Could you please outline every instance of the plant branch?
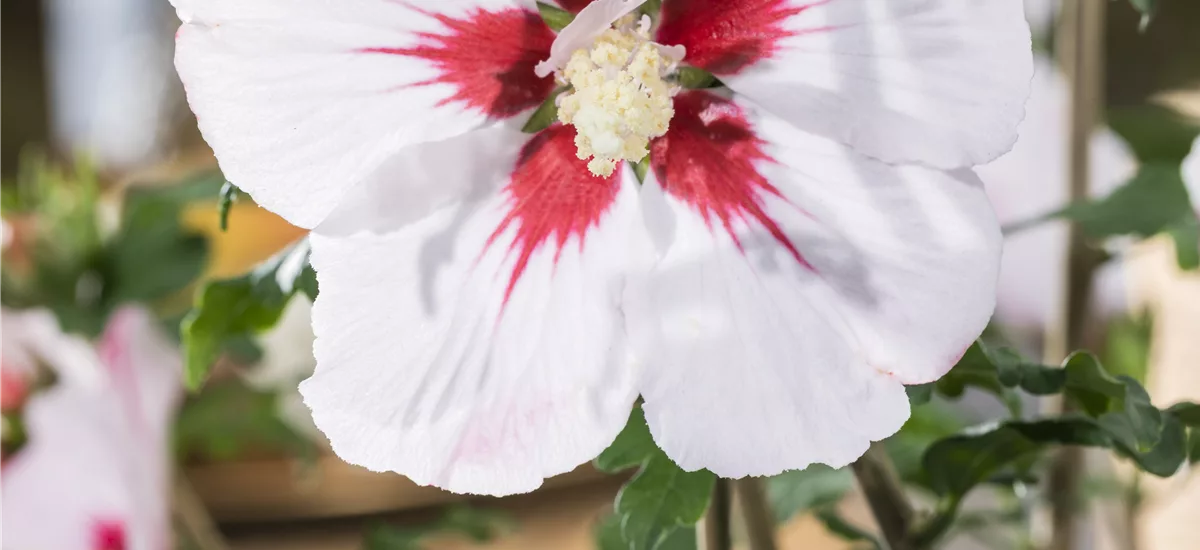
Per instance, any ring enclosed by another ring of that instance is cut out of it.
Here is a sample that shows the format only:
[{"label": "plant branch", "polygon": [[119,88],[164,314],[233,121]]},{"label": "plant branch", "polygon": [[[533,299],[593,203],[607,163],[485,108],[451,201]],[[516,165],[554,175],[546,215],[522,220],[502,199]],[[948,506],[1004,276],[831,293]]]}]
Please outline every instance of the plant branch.
[{"label": "plant branch", "polygon": [[188,538],[201,550],[229,550],[229,546],[202,502],[183,473],[177,473],[174,479],[172,495],[172,509],[180,525],[187,533]]},{"label": "plant branch", "polygon": [[732,484],[730,480],[718,478],[715,482],[710,501],[709,507],[704,517],[697,525],[697,538],[700,550],[732,550],[731,518],[732,514]]},{"label": "plant branch", "polygon": [[[1065,5],[1060,48],[1071,85],[1071,110],[1069,144],[1069,203],[1076,203],[1089,197],[1090,167],[1090,140],[1098,124],[1103,103],[1103,79],[1105,3],[1092,0],[1069,0]],[[1078,223],[1071,223],[1069,231],[1067,266],[1057,322],[1048,326],[1044,354],[1047,362],[1058,363],[1073,349],[1082,347],[1087,323],[1087,311],[1093,275],[1097,265],[1096,258],[1088,248],[1083,230]],[[1084,464],[1082,450],[1076,447],[1066,447],[1056,456],[1051,468],[1047,486],[1051,503],[1051,534],[1050,549],[1055,550],[1074,550],[1078,545],[1078,492]],[[1067,413],[1071,404],[1063,402],[1062,409]]]},{"label": "plant branch", "polygon": [[734,481],[734,486],[736,490],[749,542],[749,550],[776,550],[778,546],[775,539],[775,521],[760,478],[748,477]]},{"label": "plant branch", "polygon": [[854,473],[888,545],[891,550],[915,550],[910,531],[914,515],[914,511],[905,493],[889,457],[881,443],[872,443],[867,452],[851,465]]}]

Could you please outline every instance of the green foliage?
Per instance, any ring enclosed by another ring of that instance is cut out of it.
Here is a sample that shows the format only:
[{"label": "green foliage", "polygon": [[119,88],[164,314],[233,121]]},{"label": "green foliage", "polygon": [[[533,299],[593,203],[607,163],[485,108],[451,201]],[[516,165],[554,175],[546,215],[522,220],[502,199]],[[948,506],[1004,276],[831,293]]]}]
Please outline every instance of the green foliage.
[{"label": "green foliage", "polygon": [[661,14],[663,0],[648,0],[638,9],[642,14],[649,15],[652,19],[657,20]]},{"label": "green foliage", "polygon": [[796,515],[835,504],[854,487],[853,474],[847,469],[833,469],[825,465],[815,464],[803,470],[789,471],[769,478],[766,483],[767,496],[777,522],[784,522]]},{"label": "green foliage", "polygon": [[[1115,109],[1109,112],[1109,125],[1130,144],[1142,165],[1135,177],[1107,196],[1070,205],[1042,216],[1005,227],[1005,234],[1012,234],[1050,220],[1062,218],[1077,221],[1091,239],[1101,240],[1111,237],[1128,235],[1143,238],[1162,233],[1169,234],[1175,241],[1178,263],[1183,270],[1200,268],[1200,226],[1191,207],[1178,165],[1188,154],[1200,128],[1169,109],[1153,105]],[[1153,12],[1153,5],[1146,3],[1147,13]]]},{"label": "green foliage", "polygon": [[542,19],[548,27],[555,31],[560,31],[568,25],[576,17],[570,12],[550,4],[538,1],[537,4],[538,11]]},{"label": "green foliage", "polygon": [[106,287],[112,301],[120,303],[152,301],[183,289],[200,275],[206,263],[207,244],[203,237],[187,233],[179,226],[179,215],[187,200],[165,190],[138,188],[129,191],[125,199],[121,228],[108,246],[108,257],[111,264],[111,281]]},{"label": "green foliage", "polygon": [[1177,165],[1188,155],[1195,139],[1200,132],[1200,128],[1194,122],[1184,118],[1174,111],[1166,107],[1152,104],[1110,109],[1107,118],[1108,125],[1128,143],[1141,163]]},{"label": "green foliage", "polygon": [[929,483],[922,467],[922,458],[927,449],[938,440],[958,434],[966,425],[959,412],[955,410],[944,400],[935,398],[925,405],[914,407],[908,420],[898,433],[885,440],[884,445],[898,474],[903,481],[917,486],[928,487]]},{"label": "green foliage", "polygon": [[1158,0],[1129,0],[1132,5],[1136,9],[1142,14],[1141,27],[1144,31],[1147,28],[1152,18],[1157,11],[1158,5]]},{"label": "green foliage", "polygon": [[1169,227],[1167,231],[1175,243],[1177,262],[1180,268],[1186,270],[1193,270],[1200,269],[1200,222],[1192,215]]},{"label": "green foliage", "polygon": [[278,417],[278,397],[275,393],[253,389],[235,378],[210,385],[204,392],[189,397],[176,420],[174,435],[174,445],[177,456],[181,458],[197,458],[211,460],[227,460],[234,459],[255,451],[283,452],[310,462],[315,458],[317,450],[314,444]]},{"label": "green foliage", "polygon": [[686,89],[703,89],[721,86],[721,82],[711,73],[698,67],[684,66],[679,68],[675,78],[679,85]]},{"label": "green foliage", "polygon": [[511,521],[505,516],[497,512],[461,506],[453,506],[446,509],[440,518],[433,522],[419,525],[400,526],[378,523],[369,527],[364,537],[363,550],[420,550],[426,547],[421,543],[430,536],[444,534],[455,534],[464,536],[477,545],[488,542],[511,528]]},{"label": "green foliage", "polygon": [[224,232],[228,229],[228,219],[232,206],[237,200],[239,193],[239,189],[230,182],[226,181],[221,188],[219,192],[219,201],[218,205],[219,225],[220,230]]},{"label": "green foliage", "polygon": [[1194,464],[1200,461],[1200,405],[1185,402],[1177,404],[1169,408],[1169,412],[1187,429],[1187,458],[1189,463]]},{"label": "green foliage", "polygon": [[1064,217],[1077,221],[1089,236],[1099,239],[1122,235],[1148,237],[1163,232],[1187,219],[1194,219],[1195,215],[1191,208],[1187,191],[1177,164],[1154,163],[1144,165],[1133,179],[1104,198],[1070,206],[1061,213]]},{"label": "green foliage", "polygon": [[198,291],[192,311],[186,316],[181,326],[182,341],[185,357],[185,379],[189,388],[195,389],[201,385],[220,354],[229,344],[274,327],[279,320],[289,300],[299,292],[314,300],[317,292],[315,273],[309,263],[309,246],[306,238],[265,262],[247,274],[236,278],[209,282]]},{"label": "green foliage", "polygon": [[614,506],[615,516],[619,518],[621,535],[629,550],[662,549],[680,528],[693,525],[700,520],[709,502],[715,479],[712,473],[705,471],[685,472],[672,462],[653,441],[641,407],[635,407],[631,413],[628,423],[609,448],[598,456],[594,465],[602,471],[617,472],[635,467],[639,468],[636,474],[619,492]]},{"label": "green foliage", "polygon": [[105,227],[97,177],[87,164],[79,163],[69,171],[53,167],[42,160],[23,160],[21,175],[15,184],[5,187],[4,214],[9,221],[24,228],[16,246],[24,254],[23,258],[7,254],[0,295],[5,305],[13,308],[46,307],[54,312],[65,330],[95,337],[100,333],[109,314],[125,302],[152,303],[176,294],[197,279],[205,264],[207,247],[203,237],[186,232],[179,224],[179,214],[186,204],[204,190],[214,189],[212,179],[201,178],[169,186],[137,187],[128,190],[115,228]]},{"label": "green foliage", "polygon": [[[621,518],[616,515],[608,515],[597,525],[594,533],[595,537],[597,550],[628,550],[631,545],[624,538],[621,528]],[[695,529],[675,529],[666,537],[658,547],[659,550],[695,550],[699,548]]]},{"label": "green foliage", "polygon": [[1102,356],[1105,369],[1111,374],[1128,376],[1143,383],[1147,378],[1153,323],[1149,314],[1144,313],[1136,317],[1121,317],[1109,322]]},{"label": "green foliage", "polygon": [[[924,452],[921,469],[925,485],[942,498],[937,514],[918,532],[917,541],[930,544],[952,525],[960,502],[976,486],[992,479],[1024,479],[1044,453],[1058,446],[1071,445],[1108,449],[1132,461],[1142,470],[1161,477],[1173,476],[1197,445],[1184,429],[1192,422],[1200,423],[1200,407],[1184,403],[1164,411],[1153,406],[1146,391],[1133,377],[1109,375],[1093,355],[1081,351],[1071,355],[1059,369],[1024,362],[1014,353],[976,343],[947,376],[951,396],[969,385],[995,393],[1009,393],[1018,388],[1037,395],[1061,394],[1081,412],[1033,420],[1014,419],[977,428],[936,441]],[[938,391],[942,393],[943,383],[938,382]]]},{"label": "green foliage", "polygon": [[814,464],[803,470],[791,471],[769,478],[766,484],[767,497],[777,523],[782,523],[799,514],[810,513],[825,526],[830,533],[850,542],[865,542],[874,548],[883,548],[870,533],[855,526],[840,516],[835,506],[854,486],[854,476],[848,468],[834,469],[824,465]]},{"label": "green foliage", "polygon": [[648,154],[638,162],[633,164],[633,168],[635,175],[640,183],[644,183],[646,177],[650,168],[650,155]]},{"label": "green foliage", "polygon": [[910,406],[914,407],[928,403],[931,399],[936,385],[935,383],[928,383],[916,385],[906,386],[905,390],[910,402]]},{"label": "green foliage", "polygon": [[21,449],[25,445],[28,440],[28,436],[22,412],[18,410],[16,411],[6,412],[0,413],[0,456],[5,460]]}]

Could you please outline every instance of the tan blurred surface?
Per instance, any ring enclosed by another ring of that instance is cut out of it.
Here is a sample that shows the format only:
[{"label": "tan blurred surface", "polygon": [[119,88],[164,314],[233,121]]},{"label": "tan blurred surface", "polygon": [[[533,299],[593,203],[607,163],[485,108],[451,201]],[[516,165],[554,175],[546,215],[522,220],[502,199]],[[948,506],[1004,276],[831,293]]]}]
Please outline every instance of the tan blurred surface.
[{"label": "tan blurred surface", "polygon": [[[478,546],[463,538],[447,536],[431,539],[425,547],[431,550],[482,548],[498,550],[581,549],[592,548],[592,526],[609,509],[621,480],[607,480],[602,482],[500,500],[480,501],[478,506],[503,510],[514,522],[513,530],[489,544]],[[370,522],[347,521],[292,523],[231,533],[230,543],[233,550],[348,550],[361,548],[363,528]],[[428,513],[394,517],[396,524],[412,523],[428,517]]]},{"label": "tan blurred surface", "polygon": [[[187,475],[198,495],[216,520],[228,524],[254,522],[354,516],[398,511],[462,501],[464,497],[426,486],[419,486],[401,476],[389,473],[376,473],[345,463],[332,454],[324,454],[302,471],[294,461],[282,459],[241,460],[189,466]],[[588,485],[608,479],[586,464],[572,472],[548,480],[545,486],[550,491]]]},{"label": "tan blurred surface", "polygon": [[[608,513],[620,485],[621,479],[607,479],[583,485],[546,491],[504,499],[485,499],[474,503],[481,507],[503,511],[514,523],[512,530],[488,544],[478,545],[457,535],[432,538],[422,547],[431,550],[590,550],[595,548],[593,530],[596,523]],[[373,521],[354,520],[295,522],[231,530],[229,538],[232,550],[356,550],[361,548],[363,528]],[[786,550],[841,550],[851,548],[849,544],[829,534],[818,521],[807,515],[798,518],[781,527],[779,533],[780,548]],[[859,499],[851,498],[842,508],[848,518],[860,524],[869,521]],[[388,518],[400,525],[428,519],[429,511],[404,514]],[[746,544],[739,544],[738,549],[744,549]]]},{"label": "tan blurred surface", "polygon": [[[1134,266],[1136,298],[1146,305],[1153,314],[1154,330],[1148,387],[1157,405],[1163,407],[1183,400],[1200,401],[1200,272],[1184,273],[1177,269],[1172,242],[1158,239],[1139,248],[1139,257]],[[1144,476],[1147,493],[1137,529],[1138,547],[1148,550],[1188,550],[1200,547],[1196,541],[1195,524],[1200,517],[1200,476],[1185,472],[1166,480]]]}]

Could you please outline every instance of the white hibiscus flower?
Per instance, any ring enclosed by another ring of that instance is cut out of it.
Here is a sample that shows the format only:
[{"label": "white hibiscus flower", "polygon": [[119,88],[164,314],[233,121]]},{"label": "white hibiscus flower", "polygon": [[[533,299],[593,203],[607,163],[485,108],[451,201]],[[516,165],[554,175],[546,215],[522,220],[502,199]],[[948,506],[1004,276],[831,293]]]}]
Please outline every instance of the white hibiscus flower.
[{"label": "white hibiscus flower", "polygon": [[[316,372],[301,388],[317,422],[341,457],[374,470],[389,470],[457,492],[500,494],[527,491],[599,454],[621,429],[638,394],[657,443],[685,469],[707,468],[724,477],[772,474],[818,462],[842,466],[900,427],[909,414],[903,384],[930,381],[947,371],[988,321],[993,305],[1001,238],[980,182],[966,167],[996,159],[1014,142],[1033,68],[1022,3],[1003,0],[665,0],[652,25],[632,15],[642,0],[561,1],[579,16],[556,37],[526,0],[174,0],[182,19],[176,62],[202,130],[230,180],[293,223],[309,228],[321,292],[314,308]],[[560,122],[529,136],[516,130],[559,84],[572,86],[558,97]],[[679,90],[673,78],[683,65],[715,74],[729,90]],[[640,184],[632,165],[648,153],[648,173]]]},{"label": "white hibiscus flower", "polygon": [[169,520],[170,458],[167,439],[175,407],[182,393],[180,356],[146,312],[127,308],[115,314],[96,348],[81,339],[60,333],[56,319],[47,311],[3,311],[3,369],[29,376],[42,364],[58,376],[54,386],[26,398],[24,415],[29,441],[5,463],[3,482],[3,531],[6,547],[57,550],[168,549],[173,543]]}]

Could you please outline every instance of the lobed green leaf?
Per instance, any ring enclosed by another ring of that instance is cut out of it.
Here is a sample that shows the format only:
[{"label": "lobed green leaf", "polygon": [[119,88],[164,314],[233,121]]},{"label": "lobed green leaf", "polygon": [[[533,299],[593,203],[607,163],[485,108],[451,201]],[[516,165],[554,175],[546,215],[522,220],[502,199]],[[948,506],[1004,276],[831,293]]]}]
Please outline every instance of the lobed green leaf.
[{"label": "lobed green leaf", "polygon": [[654,442],[639,405],[633,409],[626,426],[611,445],[595,461],[596,467],[604,471],[615,472],[638,466],[638,473],[619,491],[614,507],[615,515],[619,518],[621,535],[630,550],[654,550],[663,548],[681,528],[693,525],[702,517],[708,505],[716,478],[712,473],[704,470],[687,472],[678,467]]},{"label": "lobed green leaf", "polygon": [[236,278],[209,282],[198,291],[193,308],[180,324],[185,360],[185,382],[189,388],[196,389],[201,385],[221,352],[229,342],[248,337],[273,327],[279,320],[289,300],[299,291],[315,298],[316,293],[315,274],[308,262],[309,249],[308,240],[302,240],[245,275]]}]

